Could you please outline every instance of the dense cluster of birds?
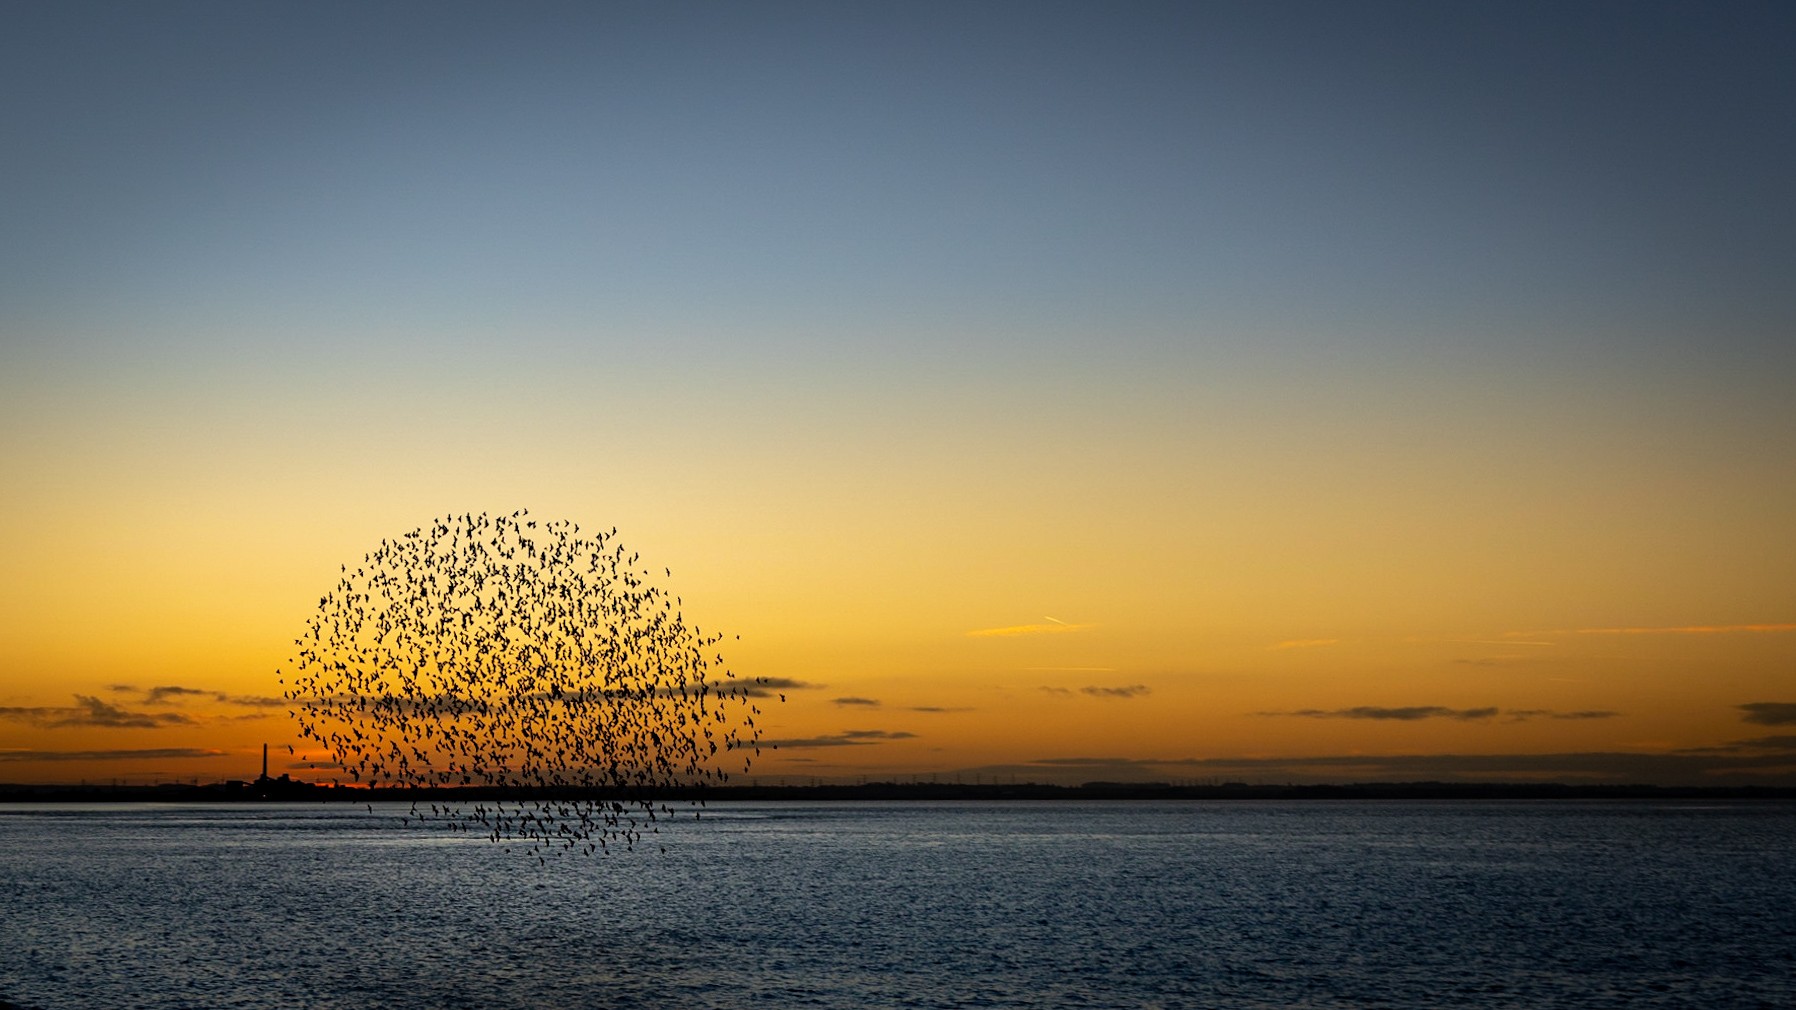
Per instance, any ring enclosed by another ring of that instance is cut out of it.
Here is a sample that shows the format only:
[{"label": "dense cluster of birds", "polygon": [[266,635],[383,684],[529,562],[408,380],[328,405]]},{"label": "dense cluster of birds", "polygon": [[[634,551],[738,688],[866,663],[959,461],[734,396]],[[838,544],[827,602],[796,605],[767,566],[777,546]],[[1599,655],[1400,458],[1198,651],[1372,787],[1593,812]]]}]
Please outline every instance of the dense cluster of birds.
[{"label": "dense cluster of birds", "polygon": [[[638,557],[616,542],[616,530],[587,535],[567,520],[540,523],[523,510],[506,515],[466,514],[438,519],[341,566],[340,578],[309,621],[280,680],[301,734],[330,755],[316,764],[373,789],[431,789],[407,817],[547,854],[635,848],[675,813],[664,801],[669,789],[726,782],[734,766],[746,772],[759,749],[760,682],[735,678],[716,649],[722,638],[685,623],[678,598],[654,585]],[[441,800],[467,787],[471,800]]]}]

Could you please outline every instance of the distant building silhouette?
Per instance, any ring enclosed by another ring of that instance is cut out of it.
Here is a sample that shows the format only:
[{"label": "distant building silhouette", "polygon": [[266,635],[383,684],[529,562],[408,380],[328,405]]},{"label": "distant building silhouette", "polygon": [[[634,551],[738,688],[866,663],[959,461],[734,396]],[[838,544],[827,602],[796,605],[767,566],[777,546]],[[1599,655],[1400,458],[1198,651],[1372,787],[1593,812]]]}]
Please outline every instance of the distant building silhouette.
[{"label": "distant building silhouette", "polygon": [[284,773],[277,778],[271,778],[268,773],[268,745],[264,742],[262,750],[262,767],[260,776],[247,786],[253,797],[266,799],[287,798],[310,792],[313,787],[311,783],[292,780],[289,774]]}]

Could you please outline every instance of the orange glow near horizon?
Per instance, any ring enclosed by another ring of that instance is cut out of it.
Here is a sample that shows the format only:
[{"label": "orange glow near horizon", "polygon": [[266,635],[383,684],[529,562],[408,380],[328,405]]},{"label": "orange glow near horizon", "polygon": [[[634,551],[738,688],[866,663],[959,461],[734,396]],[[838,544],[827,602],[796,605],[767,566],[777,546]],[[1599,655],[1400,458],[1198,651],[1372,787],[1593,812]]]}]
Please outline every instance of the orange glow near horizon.
[{"label": "orange glow near horizon", "polygon": [[[1796,475],[1740,469],[1722,498],[1694,479],[1659,485],[1664,459],[1591,463],[1593,435],[1544,440],[1532,428],[1509,434],[1477,404],[1394,427],[1404,449],[1343,443],[1327,397],[1249,435],[1217,435],[1238,404],[1190,406],[1146,383],[1101,420],[996,395],[909,431],[886,426],[877,400],[825,432],[772,408],[733,425],[721,418],[699,452],[685,427],[615,452],[600,439],[522,443],[495,432],[450,449],[422,439],[409,457],[329,437],[342,454],[288,479],[287,427],[258,431],[235,406],[198,411],[184,441],[92,443],[80,468],[58,453],[10,454],[32,476],[6,492],[18,539],[0,561],[0,781],[240,778],[257,767],[260,743],[298,745],[286,713],[216,700],[274,696],[294,639],[345,562],[441,513],[516,508],[618,532],[699,626],[723,632],[727,667],[793,684],[761,725],[783,747],[763,752],[755,776],[841,778],[970,773],[1044,778],[1298,779],[1349,755],[1401,758],[1379,777],[1479,776],[1426,756],[1656,754],[1661,765],[1614,765],[1617,774],[1695,781],[1777,778],[1766,724],[1746,721],[1741,705],[1794,703],[1796,553],[1778,537],[1796,500]],[[1036,437],[1055,447],[1027,464],[1003,449]],[[101,700],[128,715],[84,718],[77,696]],[[1408,718],[1366,711],[1440,709]],[[159,686],[199,691],[147,698]]]},{"label": "orange glow near horizon", "polygon": [[[1053,782],[1131,776],[1162,780],[1405,777],[1373,759],[1404,758],[1400,768],[1426,768],[1427,755],[1608,753],[1668,755],[1699,748],[1734,748],[1773,731],[1745,724],[1741,705],[1789,701],[1782,669],[1791,656],[1787,624],[1675,625],[1512,634],[1498,629],[1442,629],[1440,634],[1345,634],[1333,639],[1233,634],[1217,617],[1171,628],[1107,613],[1101,622],[987,625],[942,614],[905,632],[890,625],[890,597],[873,601],[863,640],[845,632],[848,615],[834,610],[814,636],[792,620],[770,622],[781,634],[729,640],[725,663],[742,676],[773,676],[786,702],[765,705],[766,748],[750,776],[760,781],[1002,775]],[[254,777],[264,741],[275,755],[271,772],[327,782],[339,776],[305,767],[314,760],[276,699],[275,672],[286,659],[297,622],[272,644],[268,620],[231,628],[170,622],[132,651],[115,638],[43,636],[9,653],[44,672],[34,683],[8,670],[0,782],[208,781]],[[1746,762],[1728,773],[1690,773],[1730,781],[1784,774]],[[1503,773],[1517,779],[1556,777],[1552,771],[1522,766]],[[1568,767],[1558,778],[1602,780],[1602,773]],[[695,589],[687,609],[709,619]],[[1338,762],[1352,754],[1372,760],[1370,767]],[[54,753],[58,760],[31,760],[32,751]]]}]

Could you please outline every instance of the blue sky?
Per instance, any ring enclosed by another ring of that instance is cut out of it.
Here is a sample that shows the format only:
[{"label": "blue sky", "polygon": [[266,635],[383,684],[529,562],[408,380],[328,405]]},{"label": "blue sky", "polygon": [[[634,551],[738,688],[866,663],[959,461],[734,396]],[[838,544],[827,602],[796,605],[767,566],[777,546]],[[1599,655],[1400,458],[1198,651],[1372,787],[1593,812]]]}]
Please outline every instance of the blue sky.
[{"label": "blue sky", "polygon": [[1350,339],[1565,341],[1569,329],[1623,344],[1676,341],[1657,330],[1697,320],[1729,328],[1723,344],[1765,341],[1790,312],[1791,209],[1786,187],[1792,152],[1787,10],[1761,5],[930,5],[414,6],[174,5],[15,6],[6,59],[7,291],[15,320],[70,310],[188,326],[231,311],[436,325],[742,325],[827,338],[870,317],[903,317],[929,328],[990,327],[1000,347],[1020,342],[992,323],[1075,329],[1130,320],[1123,342],[1189,341],[1192,319],[1326,330]]}]

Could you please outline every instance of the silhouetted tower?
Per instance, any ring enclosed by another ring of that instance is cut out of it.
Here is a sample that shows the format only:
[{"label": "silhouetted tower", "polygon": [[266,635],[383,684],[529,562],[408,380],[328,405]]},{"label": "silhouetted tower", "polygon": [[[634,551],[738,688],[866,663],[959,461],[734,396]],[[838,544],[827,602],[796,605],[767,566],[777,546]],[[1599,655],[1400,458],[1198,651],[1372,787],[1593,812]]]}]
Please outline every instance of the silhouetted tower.
[{"label": "silhouetted tower", "polygon": [[268,745],[264,743],[262,751],[262,765],[261,778],[265,780],[268,778]]}]

